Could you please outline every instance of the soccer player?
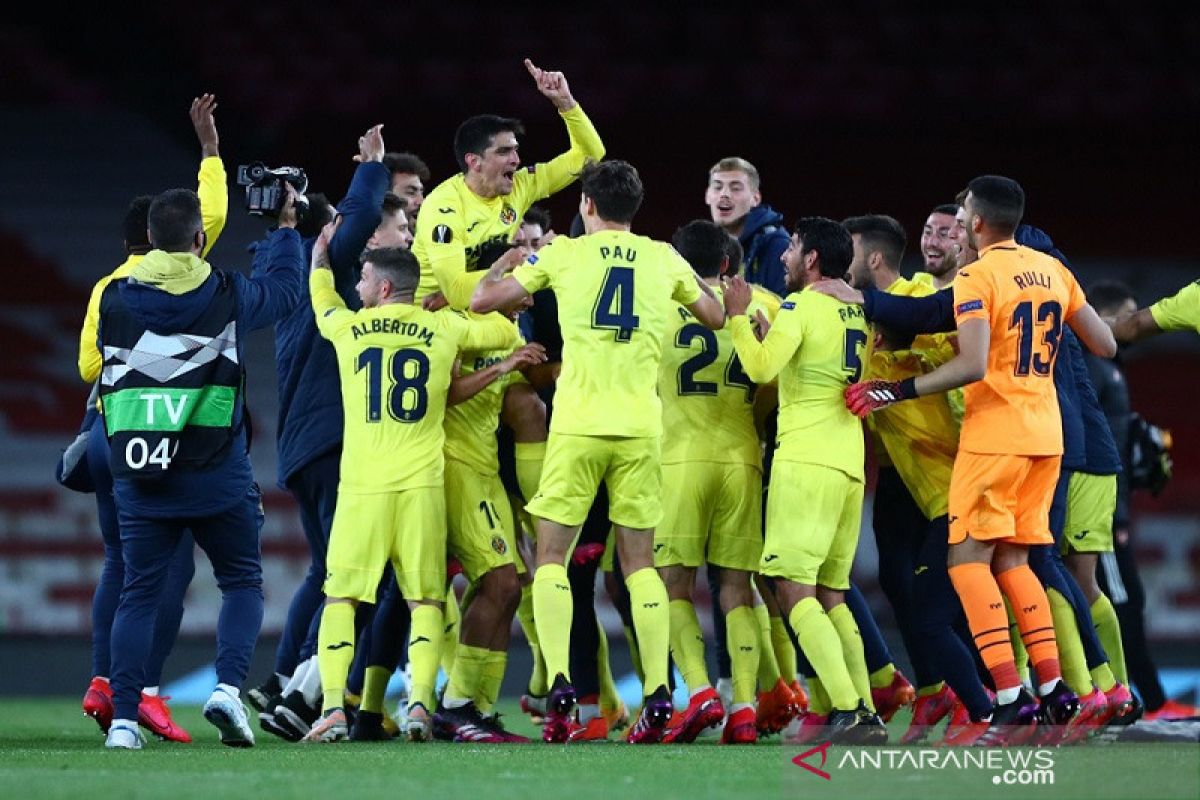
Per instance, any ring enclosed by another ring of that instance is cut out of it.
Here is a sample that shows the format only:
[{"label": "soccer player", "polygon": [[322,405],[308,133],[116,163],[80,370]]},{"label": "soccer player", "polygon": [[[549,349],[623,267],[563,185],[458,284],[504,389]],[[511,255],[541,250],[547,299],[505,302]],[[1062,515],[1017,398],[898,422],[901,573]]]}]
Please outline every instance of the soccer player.
[{"label": "soccer player", "polygon": [[958,238],[956,216],[959,206],[952,203],[937,205],[929,214],[923,226],[920,244],[925,270],[914,275],[914,280],[927,283],[935,289],[941,289],[951,284],[959,268],[958,257],[961,250]]},{"label": "soccer player", "polygon": [[656,389],[664,334],[675,303],[683,304],[706,328],[721,328],[725,314],[712,292],[677,253],[667,245],[632,233],[629,228],[644,195],[638,172],[625,161],[608,161],[583,168],[580,211],[588,235],[575,239],[558,238],[506,277],[511,259],[500,259],[475,289],[471,310],[484,312],[516,303],[541,288],[554,288],[564,342],[563,364],[539,490],[526,508],[537,520],[537,566],[533,587],[535,620],[548,674],[554,675],[542,738],[562,742],[569,734],[569,715],[577,699],[569,678],[570,589],[565,565],[600,482],[606,482],[610,496],[609,516],[615,527],[618,553],[629,591],[644,675],[645,705],[628,738],[635,743],[659,741],[672,712],[667,677],[669,614],[666,590],[653,565],[653,529],[661,519],[659,446],[663,413]]},{"label": "soccer player", "polygon": [[461,353],[457,377],[452,381],[445,423],[445,498],[448,517],[448,550],[462,565],[464,573],[472,585],[472,597],[462,614],[459,639],[444,697],[433,719],[435,737],[452,741],[486,743],[523,742],[528,740],[504,730],[493,712],[505,669],[511,624],[522,596],[518,573],[526,570],[517,552],[512,510],[500,476],[496,433],[506,385],[524,378],[519,370],[545,361],[545,348],[535,343],[520,347]]},{"label": "soccer player", "polygon": [[[754,165],[740,157],[726,157],[710,167],[705,198],[713,222],[721,226],[742,248],[740,263],[746,280],[781,295],[785,292],[785,277],[780,258],[788,246],[789,240],[782,214],[762,202],[760,174]],[[735,274],[739,264],[734,264]]]},{"label": "soccer player", "polygon": [[[908,563],[914,644],[929,658],[931,667],[946,677],[947,688],[917,698],[910,727],[901,738],[901,744],[916,744],[925,741],[934,725],[960,704],[962,709],[960,718],[951,720],[943,743],[959,745],[970,744],[987,729],[992,702],[979,679],[973,656],[955,630],[964,615],[947,573],[948,523],[947,511],[951,472],[957,451],[962,415],[961,404],[952,402],[950,392],[922,397],[915,401],[891,406],[871,416],[873,432],[908,496],[926,522],[915,553],[901,553]],[[896,381],[931,371],[953,357],[953,347],[913,349],[913,336],[877,324],[867,374],[872,379]],[[881,490],[877,488],[875,507],[882,505]],[[885,567],[881,556],[881,578]]]},{"label": "soccer player", "polygon": [[441,646],[446,573],[446,526],[443,488],[444,442],[443,419],[453,363],[460,349],[497,350],[513,341],[513,325],[501,317],[475,322],[452,313],[430,313],[413,304],[420,268],[410,252],[397,247],[365,252],[357,290],[364,309],[352,313],[335,289],[327,248],[337,226],[333,223],[325,228],[313,248],[310,292],[319,332],[333,343],[341,378],[345,422],[338,494],[327,554],[326,601],[318,635],[318,656],[324,700],[322,717],[315,721],[304,741],[339,741],[348,736],[343,694],[355,647],[354,607],[360,602],[374,602],[385,565],[391,561],[397,582],[412,611],[408,653],[412,666],[408,735],[414,741],[428,739]]},{"label": "soccer player", "polygon": [[[1131,472],[1129,434],[1132,413],[1128,388],[1120,358],[1104,359],[1088,353],[1085,357],[1093,385],[1122,459],[1123,470],[1117,477],[1117,492],[1114,516],[1111,522],[1113,545],[1111,552],[1100,553],[1100,585],[1106,597],[1110,598],[1119,622],[1115,627],[1120,636],[1120,644],[1113,641],[1114,625],[1102,621],[1106,614],[1093,608],[1093,616],[1107,652],[1124,652],[1128,675],[1116,675],[1125,684],[1132,680],[1145,706],[1147,720],[1186,718],[1200,715],[1196,707],[1166,697],[1146,639],[1144,623],[1145,593],[1133,552],[1130,516]],[[1103,281],[1090,286],[1087,293],[1089,301],[1105,321],[1111,325],[1117,320],[1134,314],[1137,310],[1136,300],[1129,287],[1119,282]]]},{"label": "soccer player", "polygon": [[405,201],[410,224],[415,227],[416,218],[425,199],[424,189],[430,178],[430,171],[422,159],[410,152],[389,152],[384,155],[383,162],[390,174],[390,192]]},{"label": "soccer player", "polygon": [[452,308],[466,309],[474,286],[485,272],[477,265],[481,249],[487,243],[509,243],[530,205],[572,184],[585,163],[603,158],[604,147],[591,123],[571,93],[563,73],[541,70],[526,58],[525,65],[541,93],[555,105],[566,124],[571,143],[570,149],[549,162],[519,170],[518,137],[524,134],[519,120],[491,115],[472,116],[457,128],[454,144],[455,155],[462,172],[438,185],[425,201],[426,211],[413,250],[422,267],[422,279],[416,296],[419,300],[440,290]]},{"label": "soccer player", "polygon": [[[872,742],[886,739],[886,730],[869,707],[870,690],[861,637],[844,600],[858,538],[863,492],[864,449],[861,426],[840,400],[843,387],[861,376],[861,357],[869,336],[861,310],[806,289],[818,281],[841,280],[850,266],[854,247],[848,230],[830,219],[809,217],[799,220],[784,258],[789,293],[763,342],[756,340],[748,314],[750,286],[738,277],[729,282],[724,297],[735,348],[748,378],[760,384],[779,378],[779,427],[767,506],[767,528],[759,572],[775,579],[780,605],[832,705],[828,720],[830,739],[840,742]],[[765,319],[759,313],[756,320],[765,328]]]},{"label": "soccer player", "polygon": [[[107,734],[113,716],[112,691],[109,681],[111,661],[110,634],[124,578],[117,510],[113,497],[108,442],[102,421],[94,419],[88,438],[88,468],[93,481],[104,548],[104,562],[92,601],[93,676],[83,700],[83,713],[93,718]],[[147,661],[142,700],[138,706],[138,723],[167,740],[191,742],[190,735],[172,719],[169,707],[158,691],[163,664],[175,641],[183,611],[183,600],[195,570],[193,537],[189,531],[181,536],[168,570],[165,589],[154,624],[153,644]],[[207,255],[223,230],[228,210],[228,192],[214,116],[217,105],[214,95],[206,94],[194,99],[189,112],[201,147],[198,193],[206,241],[201,256]],[[81,332],[78,365],[82,380],[93,385],[101,375],[103,357],[96,344],[101,298],[110,282],[127,277],[150,250],[147,219],[153,196],[136,197],[131,203],[125,218],[124,242],[128,257],[123,263],[93,286]]]},{"label": "soccer player", "polygon": [[1141,309],[1130,315],[1115,320],[1111,326],[1118,342],[1127,343],[1151,337],[1167,331],[1190,330],[1200,333],[1200,279],[1180,289],[1175,295],[1160,300],[1149,307]]},{"label": "soccer player", "polygon": [[[934,665],[935,659],[925,646],[925,639],[917,635],[917,617],[921,612],[913,596],[914,570],[926,537],[929,521],[893,464],[874,424],[869,419],[868,429],[872,437],[878,470],[872,522],[879,558],[879,582],[895,614],[917,681],[917,707],[914,711],[914,722],[919,718],[926,729],[951,710],[952,698]],[[898,221],[887,215],[862,215],[842,221],[850,233],[854,246],[854,257],[848,271],[850,284],[856,288],[871,287],[897,296],[923,296],[933,293],[933,288],[927,282],[905,279],[899,271],[907,241],[905,231]],[[880,695],[875,706],[886,723],[901,705],[885,695],[887,687],[876,687],[873,679],[873,691]],[[923,337],[911,346],[915,350],[947,350],[945,335],[938,337]],[[961,417],[961,394],[956,392],[957,406]],[[901,673],[893,682],[905,679]]]},{"label": "soccer player", "polygon": [[112,628],[114,719],[105,744],[110,748],[139,749],[135,717],[168,561],[187,529],[210,559],[223,599],[217,626],[217,685],[204,707],[204,715],[220,732],[223,745],[249,747],[255,741],[239,696],[262,620],[263,603],[259,537],[262,515],[261,494],[253,478],[248,452],[243,393],[245,379],[242,340],[246,332],[272,325],[288,312],[299,296],[303,255],[295,226],[294,193],[289,187],[265,266],[257,263],[251,277],[214,269],[200,257],[206,240],[197,193],[180,188],[156,196],[148,213],[148,234],[153,247],[124,280],[111,282],[101,297],[97,340],[106,357],[99,384],[127,576]]},{"label": "soccer player", "polygon": [[[662,470],[664,518],[655,531],[654,558],[670,598],[671,651],[692,696],[682,719],[663,736],[666,742],[689,742],[726,715],[720,698],[709,682],[701,630],[691,598],[698,568],[706,562],[721,568],[719,601],[726,618],[726,639],[731,661],[733,702],[721,741],[727,743],[753,743],[757,738],[754,702],[760,645],[751,579],[761,556],[762,453],[755,422],[755,386],[743,373],[727,330],[712,331],[679,305],[668,326],[658,384],[663,406]],[[714,223],[696,220],[676,230],[672,243],[700,277],[719,293],[721,276],[729,269],[727,234]],[[760,288],[753,293],[752,308],[774,318],[780,300]]]},{"label": "soccer player", "polygon": [[1074,717],[1079,702],[1062,681],[1050,610],[1044,589],[1028,566],[1028,547],[1053,542],[1047,519],[1062,456],[1062,429],[1052,377],[1064,321],[1094,353],[1110,355],[1116,350],[1111,332],[1089,305],[1070,272],[1057,260],[1012,241],[1024,209],[1024,192],[1014,180],[998,176],[981,176],[970,182],[964,204],[969,242],[979,250],[980,259],[954,281],[954,304],[961,353],[933,372],[897,383],[878,381],[854,385],[846,391],[849,408],[861,415],[902,400],[965,386],[966,412],[952,478],[949,502],[950,540],[949,570],[982,658],[997,688],[997,705],[981,742],[1015,741],[1028,736],[1038,706],[1021,685],[1015,665],[1001,590],[1010,601],[1024,642],[1037,673],[1042,718],[1059,725]]},{"label": "soccer player", "polygon": [[[342,403],[333,347],[319,334],[305,283],[300,302],[275,328],[278,399],[277,443],[278,484],[289,491],[296,503],[310,555],[309,569],[293,593],[276,654],[272,678],[246,694],[258,711],[262,729],[295,742],[304,736],[316,719],[320,685],[315,654],[317,628],[324,598],[322,593],[330,528],[337,500],[337,479],[343,439]],[[358,163],[346,195],[339,205],[341,223],[328,251],[336,289],[347,303],[357,307],[358,297],[354,288],[361,253],[367,242],[399,244],[407,239],[403,210],[384,200],[388,185],[388,171],[382,162],[385,148],[381,125],[375,125],[358,137],[354,160]],[[303,245],[310,249],[321,229],[310,219],[301,224]],[[267,250],[259,245],[254,258],[264,258]]]}]

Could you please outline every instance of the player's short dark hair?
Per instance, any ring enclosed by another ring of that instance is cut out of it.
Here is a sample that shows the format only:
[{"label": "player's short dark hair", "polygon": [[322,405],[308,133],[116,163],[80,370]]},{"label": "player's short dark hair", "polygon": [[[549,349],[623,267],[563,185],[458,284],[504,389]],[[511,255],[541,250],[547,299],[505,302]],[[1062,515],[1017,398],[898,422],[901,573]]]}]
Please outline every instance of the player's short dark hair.
[{"label": "player's short dark hair", "polygon": [[360,255],[360,264],[371,263],[375,271],[392,283],[396,294],[415,293],[420,277],[420,266],[415,256],[408,249],[399,247],[387,247],[367,250]]},{"label": "player's short dark hair", "polygon": [[[955,216],[961,203],[960,201],[955,203],[945,203],[935,206],[931,212],[931,214],[945,214],[951,216]],[[965,192],[961,195],[965,200]]]},{"label": "player's short dark hair", "polygon": [[124,241],[127,252],[131,254],[148,252],[151,247],[147,232],[149,209],[154,199],[154,195],[139,195],[132,200],[125,214],[123,222]]},{"label": "player's short dark hair", "polygon": [[462,123],[455,132],[454,143],[455,156],[461,171],[467,172],[466,154],[473,153],[482,156],[485,150],[492,145],[495,136],[504,132],[511,132],[518,137],[524,135],[524,129],[521,120],[490,114],[472,116]]},{"label": "player's short dark hair", "polygon": [[586,164],[580,174],[582,194],[595,202],[598,216],[605,221],[626,224],[631,222],[641,205],[644,194],[643,186],[636,168],[624,160],[607,160]]},{"label": "player's short dark hair", "polygon": [[1087,301],[1101,314],[1111,311],[1115,311],[1118,307],[1129,300],[1137,300],[1131,288],[1123,282],[1110,280],[1096,282],[1086,290]]},{"label": "player's short dark hair", "polygon": [[719,226],[708,220],[695,219],[678,228],[673,234],[672,243],[675,248],[701,277],[710,278],[719,276],[722,266],[729,254],[728,242],[731,237]]},{"label": "player's short dark hair", "polygon": [[911,331],[885,325],[876,322],[873,326],[875,330],[882,338],[888,350],[903,350],[911,348],[915,338],[915,334]]},{"label": "player's short dark hair", "polygon": [[196,191],[180,188],[166,191],[156,196],[150,204],[147,215],[147,225],[151,245],[155,248],[169,252],[190,252],[196,234],[203,230],[200,202]]},{"label": "player's short dark hair", "polygon": [[968,189],[964,188],[955,195],[955,210],[953,213],[957,214],[957,210],[963,206],[966,197],[968,193]]},{"label": "player's short dark hair", "polygon": [[332,221],[334,210],[327,196],[322,193],[310,193],[306,195],[309,202],[309,209],[302,219],[297,223],[296,230],[302,239],[314,238],[320,234],[325,225]]},{"label": "player's short dark hair", "polygon": [[406,211],[408,206],[407,198],[404,198],[391,192],[385,192],[381,205],[381,213],[388,215],[394,215],[400,211]]},{"label": "player's short dark hair", "polygon": [[403,174],[415,174],[424,182],[429,181],[431,173],[428,167],[421,158],[411,152],[390,152],[384,154],[383,161],[384,165],[388,168],[390,175]]},{"label": "player's short dark hair", "polygon": [[974,210],[986,223],[1000,231],[1010,233],[1014,232],[1020,223],[1024,213],[1025,199],[1024,191],[1018,182],[1007,177],[992,175],[984,175],[972,179],[968,184],[967,188],[974,201]]},{"label": "player's short dark hair", "polygon": [[545,208],[538,205],[530,207],[525,213],[521,225],[535,224],[542,228],[544,232],[550,230],[551,226],[551,216],[549,211]]},{"label": "player's short dark hair", "polygon": [[735,237],[727,235],[727,253],[729,261],[729,274],[736,274],[740,269],[745,257],[745,251],[739,240]]},{"label": "player's short dark hair", "polygon": [[893,269],[898,269],[902,260],[907,241],[904,227],[893,217],[880,214],[871,214],[846,218],[842,223],[851,235],[858,234],[867,252],[880,252],[888,265]]},{"label": "player's short dark hair", "polygon": [[841,278],[846,274],[853,259],[853,243],[849,232],[844,225],[825,217],[804,217],[795,222],[794,233],[801,239],[801,254],[814,251],[818,253],[818,268],[822,276],[833,278]]}]

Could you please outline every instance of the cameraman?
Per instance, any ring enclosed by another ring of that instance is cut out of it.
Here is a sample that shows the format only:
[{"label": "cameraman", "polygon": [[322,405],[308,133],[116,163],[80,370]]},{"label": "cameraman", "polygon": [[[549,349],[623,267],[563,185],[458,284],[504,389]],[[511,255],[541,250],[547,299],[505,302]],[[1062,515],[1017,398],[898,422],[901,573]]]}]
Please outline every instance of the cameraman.
[{"label": "cameraman", "polygon": [[[1144,702],[1146,719],[1170,719],[1197,716],[1197,708],[1166,698],[1155,663],[1151,657],[1144,627],[1145,594],[1138,571],[1130,534],[1131,454],[1129,438],[1131,407],[1128,388],[1119,355],[1111,360],[1085,353],[1091,379],[1117,445],[1123,464],[1123,470],[1118,476],[1116,509],[1113,522],[1113,553],[1102,554],[1097,577],[1106,595],[1111,599],[1119,619],[1128,673]],[[1136,312],[1137,304],[1131,289],[1121,282],[1103,281],[1090,287],[1086,296],[1103,320],[1111,324]]]},{"label": "cameraman", "polygon": [[171,556],[186,528],[209,556],[223,599],[217,626],[217,686],[204,707],[204,716],[220,730],[222,744],[244,747],[255,743],[239,696],[263,618],[263,593],[258,530],[262,499],[253,477],[247,449],[243,341],[245,333],[274,324],[300,301],[304,256],[295,226],[294,193],[289,189],[265,263],[256,263],[250,277],[213,268],[199,256],[207,245],[198,197],[192,190],[177,189],[158,194],[147,213],[151,250],[124,280],[111,282],[101,297],[98,333],[100,346],[110,355],[102,371],[99,390],[110,447],[126,577],[112,631],[114,716],[106,747],[140,749],[137,712],[154,620]]},{"label": "cameraman", "polygon": [[[318,681],[302,681],[301,670],[315,669],[315,658],[302,664],[300,655],[313,655],[305,642],[313,642],[324,600],[325,556],[336,501],[343,430],[343,417],[340,384],[333,346],[318,334],[305,280],[295,303],[275,328],[279,408],[277,435],[279,487],[289,490],[297,502],[311,557],[310,567],[302,583],[295,590],[276,655],[274,674],[248,695],[259,710],[264,729],[292,739],[301,738],[317,715]],[[336,289],[352,310],[361,306],[356,289],[359,256],[381,221],[381,208],[390,184],[390,173],[385,164],[381,125],[375,125],[358,139],[357,167],[346,196],[337,207],[342,221],[328,248]],[[314,203],[300,226],[305,259],[309,258],[317,235],[330,219],[329,207]],[[254,244],[256,265],[268,256],[268,241]],[[292,692],[283,691],[294,676]],[[274,711],[283,704],[285,714]]]}]

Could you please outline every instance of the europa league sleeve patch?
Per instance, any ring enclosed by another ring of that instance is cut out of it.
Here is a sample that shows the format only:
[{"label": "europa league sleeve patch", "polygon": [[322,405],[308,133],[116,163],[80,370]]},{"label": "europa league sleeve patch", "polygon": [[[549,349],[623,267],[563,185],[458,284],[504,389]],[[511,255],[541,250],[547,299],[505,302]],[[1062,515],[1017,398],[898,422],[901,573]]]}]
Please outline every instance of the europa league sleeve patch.
[{"label": "europa league sleeve patch", "polygon": [[432,238],[435,243],[446,244],[452,242],[453,234],[451,228],[444,224],[439,224],[433,229]]}]

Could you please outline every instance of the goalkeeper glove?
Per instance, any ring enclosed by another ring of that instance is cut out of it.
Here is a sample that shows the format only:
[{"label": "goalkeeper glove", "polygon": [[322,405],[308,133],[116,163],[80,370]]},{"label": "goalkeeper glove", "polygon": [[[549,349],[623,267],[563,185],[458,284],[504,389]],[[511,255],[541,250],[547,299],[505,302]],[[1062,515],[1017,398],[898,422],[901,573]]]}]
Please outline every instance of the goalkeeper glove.
[{"label": "goalkeeper glove", "polygon": [[883,408],[901,401],[917,397],[913,377],[900,382],[893,382],[878,380],[872,380],[851,385],[844,390],[844,397],[847,408],[858,417],[864,418],[873,411]]}]

